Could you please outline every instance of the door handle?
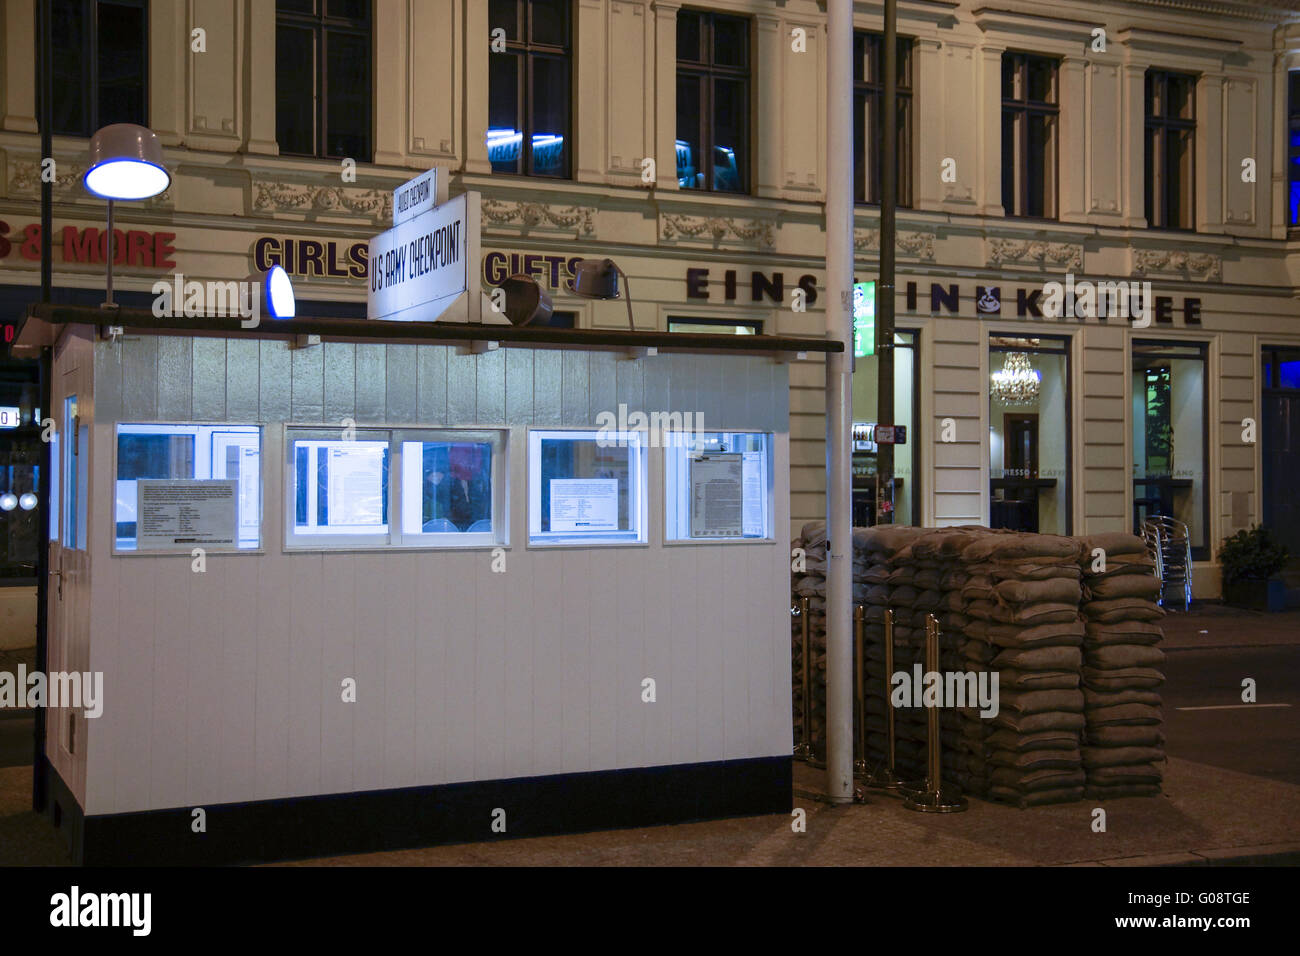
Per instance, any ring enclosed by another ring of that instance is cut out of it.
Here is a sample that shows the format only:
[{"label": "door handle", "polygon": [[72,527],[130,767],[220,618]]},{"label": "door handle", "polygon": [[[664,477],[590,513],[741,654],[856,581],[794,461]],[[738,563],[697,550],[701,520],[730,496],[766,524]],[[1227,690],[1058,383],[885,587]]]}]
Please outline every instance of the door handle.
[{"label": "door handle", "polygon": [[62,602],[63,594],[63,578],[62,557],[59,558],[59,568],[48,572],[49,575],[58,578],[57,599]]}]

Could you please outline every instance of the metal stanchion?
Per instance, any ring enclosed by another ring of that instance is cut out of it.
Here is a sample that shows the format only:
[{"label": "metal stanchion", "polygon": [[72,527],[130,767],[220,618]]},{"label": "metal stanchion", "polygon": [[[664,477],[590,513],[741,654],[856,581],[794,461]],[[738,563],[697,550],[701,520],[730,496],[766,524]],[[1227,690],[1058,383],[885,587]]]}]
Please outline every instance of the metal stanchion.
[{"label": "metal stanchion", "polygon": [[[906,808],[920,812],[941,813],[963,811],[969,808],[966,799],[954,790],[946,790],[942,787],[939,706],[928,708],[927,745],[928,771],[920,792],[908,795],[904,804]],[[939,662],[938,621],[932,613],[926,616],[925,672],[939,673]]]},{"label": "metal stanchion", "polygon": [[801,619],[801,651],[802,723],[801,742],[794,747],[793,758],[799,760],[810,761],[812,757],[811,734],[811,702],[809,628],[809,598],[801,597],[798,605],[792,608],[792,613]]},{"label": "metal stanchion", "polygon": [[884,694],[886,718],[886,738],[887,752],[885,765],[877,769],[867,781],[867,786],[879,789],[898,790],[900,783],[895,771],[895,712],[890,697],[891,682],[894,669],[894,612],[887,608],[884,613],[884,643],[885,665]]},{"label": "metal stanchion", "polygon": [[860,604],[854,607],[855,656],[856,660],[855,677],[855,707],[858,719],[857,723],[856,746],[857,754],[853,766],[855,779],[866,776],[867,770],[866,747],[867,723],[865,685],[864,626],[865,608]]}]

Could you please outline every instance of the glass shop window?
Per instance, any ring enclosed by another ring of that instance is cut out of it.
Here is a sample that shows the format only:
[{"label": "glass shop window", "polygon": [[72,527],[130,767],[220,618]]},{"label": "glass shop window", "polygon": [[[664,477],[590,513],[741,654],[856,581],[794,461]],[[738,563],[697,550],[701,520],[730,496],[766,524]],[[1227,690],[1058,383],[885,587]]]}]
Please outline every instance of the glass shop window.
[{"label": "glass shop window", "polygon": [[115,551],[189,551],[196,546],[208,550],[259,549],[262,508],[261,471],[261,427],[254,425],[136,424],[118,423],[116,432]]},{"label": "glass shop window", "polygon": [[989,369],[990,527],[1053,534],[1071,534],[1071,460],[1069,339],[1064,337],[1039,336],[1027,337],[994,334],[990,340]]},{"label": "glass shop window", "polygon": [[1148,517],[1167,516],[1187,525],[1194,560],[1208,560],[1209,490],[1205,481],[1209,473],[1207,432],[1206,345],[1202,343],[1135,342],[1132,355],[1133,489],[1133,526],[1136,533]]},{"label": "glass shop window", "polygon": [[670,432],[667,436],[665,455],[665,538],[669,541],[743,539],[772,540],[772,434],[766,433],[732,432]]},{"label": "glass shop window", "polygon": [[495,493],[506,485],[505,437],[501,432],[466,432],[402,433],[400,437],[402,521],[402,543],[442,546],[491,545],[505,543],[508,524],[507,495]]},{"label": "glass shop window", "polygon": [[646,437],[640,432],[594,431],[533,431],[529,432],[529,544],[586,545],[604,543],[644,543],[646,539]]}]

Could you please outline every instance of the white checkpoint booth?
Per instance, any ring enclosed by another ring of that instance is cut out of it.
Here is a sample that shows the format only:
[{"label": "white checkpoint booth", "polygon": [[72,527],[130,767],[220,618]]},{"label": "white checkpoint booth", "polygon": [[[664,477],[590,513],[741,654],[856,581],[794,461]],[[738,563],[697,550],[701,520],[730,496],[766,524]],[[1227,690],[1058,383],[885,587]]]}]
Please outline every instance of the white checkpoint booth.
[{"label": "white checkpoint booth", "polygon": [[51,812],[81,863],[225,863],[641,825],[791,809],[791,743],[788,362],[840,347],[818,339],[490,326],[473,323],[293,318],[244,329],[237,318],[157,318],[143,309],[106,316],[97,309],[34,305],[17,339],[21,354],[52,348],[52,455],[48,670],[103,673],[101,716],[64,708],[49,711],[45,754]]}]

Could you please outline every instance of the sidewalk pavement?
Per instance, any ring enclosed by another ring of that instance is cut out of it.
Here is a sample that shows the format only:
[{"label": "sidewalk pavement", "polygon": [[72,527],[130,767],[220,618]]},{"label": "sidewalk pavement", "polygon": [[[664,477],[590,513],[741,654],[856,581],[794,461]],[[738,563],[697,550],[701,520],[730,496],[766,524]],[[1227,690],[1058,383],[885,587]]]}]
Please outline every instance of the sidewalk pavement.
[{"label": "sidewalk pavement", "polygon": [[1242,609],[1219,604],[1194,604],[1190,612],[1170,611],[1159,623],[1165,634],[1161,647],[1166,651],[1205,649],[1218,649],[1289,645],[1300,646],[1300,609],[1273,613]]},{"label": "sidewalk pavement", "polygon": [[[1166,766],[1165,793],[1159,797],[1080,802],[1021,810],[972,798],[967,813],[923,814],[906,810],[898,798],[871,791],[866,804],[832,806],[818,799],[825,773],[796,762],[794,806],[806,810],[806,833],[792,832],[792,816],[783,814],[564,836],[457,845],[301,861],[284,865],[313,866],[805,866],[1101,865],[1114,866],[1247,863],[1300,863],[1300,787],[1172,758]],[[67,865],[68,858],[50,824],[30,811],[30,767],[0,768],[0,865]],[[1106,833],[1093,832],[1094,807],[1106,809]]]}]

